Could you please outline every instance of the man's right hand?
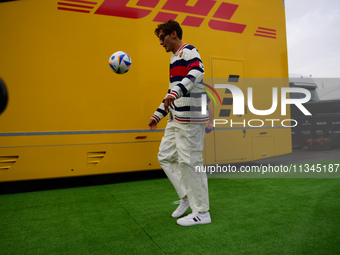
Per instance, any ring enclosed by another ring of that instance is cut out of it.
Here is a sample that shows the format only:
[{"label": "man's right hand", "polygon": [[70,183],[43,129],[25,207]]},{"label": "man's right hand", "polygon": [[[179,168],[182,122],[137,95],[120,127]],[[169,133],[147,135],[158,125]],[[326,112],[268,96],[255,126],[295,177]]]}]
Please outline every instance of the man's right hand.
[{"label": "man's right hand", "polygon": [[164,99],[164,107],[166,112],[170,112],[170,108],[173,109],[175,108],[175,103],[174,105],[175,98],[173,96],[169,95]]},{"label": "man's right hand", "polygon": [[151,118],[148,124],[149,125],[149,129],[152,130],[156,130],[157,128],[157,122],[152,118]]}]

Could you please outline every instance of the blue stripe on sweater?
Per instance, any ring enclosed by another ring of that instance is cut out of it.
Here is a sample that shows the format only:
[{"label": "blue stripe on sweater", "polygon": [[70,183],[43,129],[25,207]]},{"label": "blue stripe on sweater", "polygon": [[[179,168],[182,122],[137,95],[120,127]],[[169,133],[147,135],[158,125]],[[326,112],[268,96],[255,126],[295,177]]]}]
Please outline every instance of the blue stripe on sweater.
[{"label": "blue stripe on sweater", "polygon": [[162,114],[164,116],[168,115],[166,114],[168,113],[164,110],[160,108],[158,108],[157,111],[158,112]]},{"label": "blue stripe on sweater", "polygon": [[202,63],[201,61],[202,60],[196,57],[192,59],[185,61],[187,60],[181,59],[177,60],[170,64],[170,69],[171,69],[178,66],[184,66],[186,67],[191,63],[196,61],[200,61],[199,62]]},{"label": "blue stripe on sweater", "polygon": [[176,107],[175,105],[175,110],[179,112],[192,111],[196,111],[201,112],[201,107],[199,106],[200,107],[190,106]]},{"label": "blue stripe on sweater", "polygon": [[180,83],[176,85],[179,86],[181,90],[183,95],[185,95],[189,92],[188,91],[183,84]]}]

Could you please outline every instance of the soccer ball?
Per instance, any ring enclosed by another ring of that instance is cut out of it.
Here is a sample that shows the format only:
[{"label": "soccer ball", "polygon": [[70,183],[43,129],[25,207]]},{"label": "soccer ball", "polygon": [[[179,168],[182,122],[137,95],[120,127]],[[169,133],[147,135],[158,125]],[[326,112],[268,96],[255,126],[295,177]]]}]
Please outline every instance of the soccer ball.
[{"label": "soccer ball", "polygon": [[122,51],[117,51],[110,56],[109,63],[110,66],[113,71],[118,74],[124,74],[124,73],[128,72],[131,67],[132,62],[130,56],[124,52]]}]

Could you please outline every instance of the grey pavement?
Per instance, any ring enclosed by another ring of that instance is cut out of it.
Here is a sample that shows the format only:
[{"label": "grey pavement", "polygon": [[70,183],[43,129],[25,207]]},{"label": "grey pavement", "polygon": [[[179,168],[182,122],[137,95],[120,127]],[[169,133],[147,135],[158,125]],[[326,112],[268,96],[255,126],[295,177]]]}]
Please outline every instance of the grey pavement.
[{"label": "grey pavement", "polygon": [[325,151],[310,151],[299,148],[297,149],[293,149],[292,153],[280,156],[264,159],[253,161],[250,163],[259,164],[267,164],[276,165],[296,163],[306,163],[322,161],[334,160],[338,160],[340,164],[340,147],[335,147],[335,148]]}]

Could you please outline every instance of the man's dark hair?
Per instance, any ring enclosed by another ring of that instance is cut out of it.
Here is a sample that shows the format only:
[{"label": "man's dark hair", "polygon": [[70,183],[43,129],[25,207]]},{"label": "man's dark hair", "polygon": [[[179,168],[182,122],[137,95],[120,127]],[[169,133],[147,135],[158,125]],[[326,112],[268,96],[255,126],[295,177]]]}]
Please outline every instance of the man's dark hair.
[{"label": "man's dark hair", "polygon": [[160,31],[163,31],[164,34],[170,34],[174,31],[176,31],[177,35],[180,40],[182,40],[182,36],[183,32],[181,27],[177,21],[171,20],[169,20],[161,24],[159,24],[155,30],[155,33],[158,38],[159,36]]}]

